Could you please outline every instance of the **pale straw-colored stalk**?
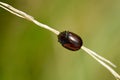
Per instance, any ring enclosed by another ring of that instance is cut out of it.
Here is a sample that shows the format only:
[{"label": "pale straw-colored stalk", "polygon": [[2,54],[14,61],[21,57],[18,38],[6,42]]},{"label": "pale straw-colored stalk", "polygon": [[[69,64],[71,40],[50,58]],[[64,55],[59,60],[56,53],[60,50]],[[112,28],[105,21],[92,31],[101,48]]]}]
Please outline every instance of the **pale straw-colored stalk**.
[{"label": "pale straw-colored stalk", "polygon": [[[57,35],[59,35],[60,32],[55,29],[51,28],[51,27],[36,20],[31,16],[22,11],[17,9],[6,3],[0,2],[0,7],[15,15],[19,17],[23,18],[32,22],[39,26],[48,30],[56,34]],[[82,49],[91,56],[102,65],[109,71],[110,71],[117,80],[120,80],[120,76],[114,69],[109,66],[110,65],[115,68],[116,68],[116,65],[115,65],[111,62],[103,57],[99,55],[93,51],[83,46],[80,48]]]},{"label": "pale straw-colored stalk", "polygon": [[53,32],[54,33],[58,35],[60,32],[56,30],[45,24],[41,23],[36,20],[31,16],[22,11],[19,10],[15,8],[8,4],[1,2],[0,3],[0,7],[4,9],[17,16],[28,20],[31,21],[37,25],[48,30]]},{"label": "pale straw-colored stalk", "polygon": [[[83,46],[81,48],[87,53],[100,63],[102,65],[112,73],[117,80],[120,80],[120,75],[109,66],[110,64],[112,67],[117,67],[115,65],[108,60],[101,56],[89,49]],[[109,65],[105,64],[108,63]]]}]

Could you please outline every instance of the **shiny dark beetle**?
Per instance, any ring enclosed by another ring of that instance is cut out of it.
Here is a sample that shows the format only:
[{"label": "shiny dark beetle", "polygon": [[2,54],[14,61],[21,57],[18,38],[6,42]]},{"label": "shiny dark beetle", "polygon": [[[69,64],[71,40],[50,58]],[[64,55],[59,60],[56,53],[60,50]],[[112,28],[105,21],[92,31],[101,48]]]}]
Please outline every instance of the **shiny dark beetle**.
[{"label": "shiny dark beetle", "polygon": [[75,51],[79,50],[81,47],[83,43],[82,39],[76,34],[72,32],[66,31],[61,32],[58,36],[58,42],[60,42],[62,46],[70,50]]}]

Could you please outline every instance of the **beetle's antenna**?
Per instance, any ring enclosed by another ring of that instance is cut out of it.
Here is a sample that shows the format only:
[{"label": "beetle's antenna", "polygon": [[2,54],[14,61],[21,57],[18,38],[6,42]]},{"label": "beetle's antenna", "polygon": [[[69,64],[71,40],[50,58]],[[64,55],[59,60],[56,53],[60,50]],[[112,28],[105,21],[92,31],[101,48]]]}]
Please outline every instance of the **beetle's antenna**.
[{"label": "beetle's antenna", "polygon": [[24,12],[17,9],[8,4],[1,2],[0,3],[0,7],[15,15],[19,17],[23,18],[32,22],[39,26],[48,30],[58,35],[60,32],[54,29],[49,26],[39,22],[33,18],[33,17],[29,15]]},{"label": "beetle's antenna", "polygon": [[[110,61],[100,56],[100,55],[97,54],[98,54],[92,51],[93,51],[83,46],[81,47],[82,49],[96,60],[113,74],[117,80],[120,80],[120,75],[116,72],[108,65],[106,63],[110,64],[111,66],[113,66],[113,67],[117,67],[112,63]],[[105,62],[106,62],[106,63]]]}]

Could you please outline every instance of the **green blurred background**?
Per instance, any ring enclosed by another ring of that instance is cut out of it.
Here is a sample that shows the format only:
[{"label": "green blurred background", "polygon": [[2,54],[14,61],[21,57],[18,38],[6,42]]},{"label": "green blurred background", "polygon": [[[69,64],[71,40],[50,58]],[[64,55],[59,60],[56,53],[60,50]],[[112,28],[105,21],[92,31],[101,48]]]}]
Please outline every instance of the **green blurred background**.
[{"label": "green blurred background", "polygon": [[[58,42],[57,38],[55,34],[49,31],[39,27],[34,24],[30,22],[20,18],[0,8],[0,80],[115,80],[111,73],[102,66],[82,50],[74,52],[63,48]],[[76,33],[81,36],[84,41],[84,45],[89,48],[93,50],[108,59],[114,63],[118,66],[115,70],[120,74],[120,17],[120,0],[0,0],[9,4],[10,4],[16,8],[21,10],[35,17],[39,21],[48,25],[60,31],[68,30]]]}]

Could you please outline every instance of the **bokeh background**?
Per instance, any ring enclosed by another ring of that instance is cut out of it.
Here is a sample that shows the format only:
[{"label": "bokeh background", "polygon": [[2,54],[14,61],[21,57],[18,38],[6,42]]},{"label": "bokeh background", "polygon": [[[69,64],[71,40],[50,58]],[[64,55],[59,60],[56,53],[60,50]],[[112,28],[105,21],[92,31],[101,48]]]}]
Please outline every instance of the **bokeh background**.
[{"label": "bokeh background", "polygon": [[[81,50],[75,52],[65,49],[58,43],[57,36],[53,33],[49,31],[39,27],[32,23],[26,20],[20,18],[0,8],[0,80],[115,80],[111,73],[102,66],[90,56]],[[85,46],[93,50],[108,59],[114,63],[118,66],[115,70],[120,74],[120,17],[120,0],[0,0],[9,4],[10,4],[16,8],[21,10],[35,17],[39,21],[48,25],[60,31],[68,30],[76,33],[82,37]]]}]

